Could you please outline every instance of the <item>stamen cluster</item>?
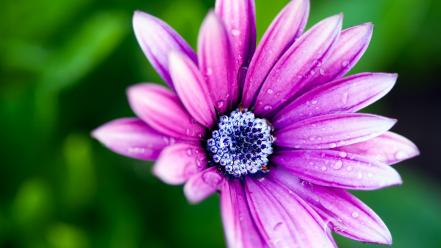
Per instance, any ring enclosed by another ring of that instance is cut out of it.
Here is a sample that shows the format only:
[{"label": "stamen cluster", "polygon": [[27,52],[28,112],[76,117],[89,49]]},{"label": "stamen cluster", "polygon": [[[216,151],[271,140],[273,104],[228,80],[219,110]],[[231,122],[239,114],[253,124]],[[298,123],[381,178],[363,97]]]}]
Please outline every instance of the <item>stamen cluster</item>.
[{"label": "stamen cluster", "polygon": [[274,139],[271,134],[272,128],[268,122],[264,119],[256,118],[252,112],[245,110],[236,110],[231,112],[229,116],[225,115],[220,117],[217,125],[217,129],[213,131],[211,137],[207,141],[207,150],[211,158],[210,162],[226,175],[237,178],[247,175],[261,175],[269,172],[268,163],[268,156],[273,153],[272,144]]}]

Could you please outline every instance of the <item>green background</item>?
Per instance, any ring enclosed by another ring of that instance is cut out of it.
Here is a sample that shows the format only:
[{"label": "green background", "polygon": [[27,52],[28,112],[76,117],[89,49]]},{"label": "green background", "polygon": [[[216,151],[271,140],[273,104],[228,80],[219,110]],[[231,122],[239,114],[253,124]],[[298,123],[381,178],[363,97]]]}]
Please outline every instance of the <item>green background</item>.
[{"label": "green background", "polygon": [[[194,46],[200,24],[208,10],[213,7],[215,1],[189,0],[107,0],[1,0],[0,6],[0,247],[224,247],[224,241],[217,195],[196,206],[187,203],[180,187],[165,185],[151,175],[151,164],[122,157],[107,150],[90,137],[90,131],[101,124],[116,118],[133,115],[127,104],[125,90],[129,85],[140,82],[161,82],[136,43],[131,26],[131,15],[136,8],[153,14],[168,22]],[[356,193],[383,218],[393,234],[395,247],[441,247],[441,166],[438,159],[441,148],[441,99],[439,73],[441,62],[441,0],[312,0],[309,26],[327,16],[345,12],[344,27],[371,21],[375,24],[374,36],[368,51],[354,71],[383,71],[398,72],[400,77],[396,86],[390,94],[367,110],[400,119],[394,130],[407,136],[418,144],[422,152],[421,156],[396,166],[404,180],[403,186],[372,192]],[[257,0],[257,21],[259,37],[287,0]],[[337,236],[340,247],[376,247],[359,243]]]}]

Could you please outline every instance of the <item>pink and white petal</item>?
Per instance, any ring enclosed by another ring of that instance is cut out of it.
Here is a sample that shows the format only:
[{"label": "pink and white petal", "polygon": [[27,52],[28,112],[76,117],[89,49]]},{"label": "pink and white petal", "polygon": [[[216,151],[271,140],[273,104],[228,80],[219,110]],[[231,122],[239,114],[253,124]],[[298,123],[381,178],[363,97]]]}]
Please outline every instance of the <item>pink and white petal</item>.
[{"label": "pink and white petal", "polygon": [[198,41],[198,53],[200,69],[205,78],[212,99],[216,109],[220,114],[224,113],[232,107],[237,101],[239,89],[237,81],[237,71],[234,70],[234,63],[232,57],[230,42],[228,35],[222,22],[213,12],[210,12],[202,25]]},{"label": "pink and white petal", "polygon": [[248,204],[253,218],[263,236],[269,243],[269,247],[315,247],[319,248],[330,247],[334,247],[332,239],[325,230],[321,219],[314,210],[309,207],[303,200],[293,193],[289,193],[287,189],[268,180],[264,179],[257,180],[250,178],[246,180],[246,188]]},{"label": "pink and white petal", "polygon": [[194,204],[200,202],[208,197],[212,194],[219,190],[220,190],[221,186],[224,181],[224,176],[220,175],[216,167],[210,167],[192,176],[186,183],[184,187],[184,193],[188,200],[190,202]]},{"label": "pink and white petal", "polygon": [[332,150],[285,150],[273,155],[272,160],[273,163],[286,169],[292,173],[305,180],[323,186],[360,190],[372,190],[400,184],[402,183],[400,176],[393,168],[380,162],[367,159],[361,156],[344,152]]},{"label": "pink and white petal", "polygon": [[169,65],[170,73],[174,83],[176,91],[181,101],[187,110],[192,116],[194,119],[206,127],[210,128],[213,126],[216,116],[214,105],[209,94],[207,86],[200,72],[195,64],[186,56],[180,53],[172,52],[169,59],[170,63]]},{"label": "pink and white petal", "polygon": [[92,132],[92,136],[102,143],[105,146],[114,152],[132,158],[144,160],[156,160],[163,148],[172,143],[176,140],[157,132],[141,120],[137,118],[120,118],[107,123],[99,127]]},{"label": "pink and white petal", "polygon": [[367,23],[349,28],[342,31],[340,37],[331,54],[323,63],[315,77],[309,84],[312,87],[337,79],[345,75],[359,60],[366,50],[372,37],[373,27],[372,23]]},{"label": "pink and white petal", "polygon": [[184,183],[191,177],[196,174],[205,169],[207,165],[207,160],[204,149],[197,145],[189,144],[175,144],[165,148],[160,155],[153,168],[153,174],[155,175],[163,181],[168,184],[176,185]]},{"label": "pink and white petal", "polygon": [[146,13],[139,11],[135,11],[133,18],[133,26],[136,37],[144,53],[152,65],[168,85],[173,89],[173,83],[169,74],[168,61],[168,54],[172,51],[177,51],[185,54],[188,58],[197,63],[197,57],[193,50],[179,34],[163,21]]},{"label": "pink and white petal", "polygon": [[277,62],[274,66],[264,82],[256,99],[255,108],[255,113],[265,117],[270,116],[280,107],[293,97],[309,82],[312,71],[328,56],[339,36],[341,30],[342,20],[342,15],[337,15],[326,19],[317,24],[298,39],[294,43]]},{"label": "pink and white petal", "polygon": [[419,155],[419,151],[416,145],[406,138],[402,136],[392,132],[387,132],[377,137],[363,142],[337,148],[337,150],[355,154],[390,165],[392,165]]},{"label": "pink and white petal", "polygon": [[269,72],[280,57],[299,36],[301,35],[306,24],[309,13],[309,0],[294,0],[289,2],[273,21],[263,36],[251,60],[245,80],[242,95],[242,105],[246,108],[250,108],[253,104],[261,86]]},{"label": "pink and white petal", "polygon": [[235,62],[235,70],[237,71],[242,66],[248,64],[254,52],[256,44],[255,8],[254,0],[216,0],[215,11],[216,15],[220,17],[224,24],[230,38],[233,55],[233,59]]},{"label": "pink and white petal", "polygon": [[309,203],[319,214],[324,220],[335,232],[352,239],[358,240],[364,242],[383,244],[392,244],[392,239],[391,235],[385,224],[375,212],[350,193],[344,190],[321,186],[312,184],[302,180],[282,168],[278,167],[273,169],[269,178],[287,187]]},{"label": "pink and white petal", "polygon": [[221,210],[226,239],[228,247],[233,248],[261,248],[268,247],[258,230],[251,216],[247,203],[246,194],[242,185],[239,180],[224,180],[221,190]]},{"label": "pink and white petal", "polygon": [[367,106],[376,101],[385,95],[391,90],[395,83],[397,78],[397,74],[381,73],[361,73],[328,83],[313,89],[295,100],[291,103],[283,108],[273,117],[272,122],[275,128],[282,128],[295,122],[316,116],[329,114],[355,112]]},{"label": "pink and white petal", "polygon": [[139,84],[130,87],[127,92],[130,106],[136,115],[157,131],[169,136],[187,140],[197,140],[204,136],[205,129],[193,119],[184,108],[180,102],[177,96],[167,89],[161,86],[154,84]]},{"label": "pink and white petal", "polygon": [[368,140],[378,136],[389,130],[396,122],[396,120],[380,116],[370,114],[354,113],[346,113],[342,114],[335,114],[318,116],[294,123],[275,132],[275,144],[282,147],[301,149],[328,149],[352,144]]}]

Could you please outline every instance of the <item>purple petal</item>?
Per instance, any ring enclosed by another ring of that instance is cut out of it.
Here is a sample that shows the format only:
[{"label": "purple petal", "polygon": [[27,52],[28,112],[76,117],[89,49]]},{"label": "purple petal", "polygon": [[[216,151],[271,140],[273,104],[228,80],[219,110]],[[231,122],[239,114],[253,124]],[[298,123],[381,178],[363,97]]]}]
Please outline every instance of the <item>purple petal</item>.
[{"label": "purple petal", "polygon": [[245,108],[250,108],[252,105],[256,97],[261,86],[271,69],[280,57],[289,47],[302,33],[308,17],[309,11],[309,0],[297,0],[295,1],[290,1],[274,20],[265,33],[259,44],[257,49],[252,58],[246,77],[244,84],[244,89],[242,93],[242,103]]},{"label": "purple petal", "polygon": [[303,200],[293,193],[289,193],[287,189],[265,179],[256,180],[251,178],[246,180],[246,189],[248,202],[252,216],[265,239],[268,240],[270,247],[334,247],[334,245],[324,228],[324,224],[316,212],[309,207]]},{"label": "purple petal", "polygon": [[377,137],[367,141],[354,144],[337,148],[338,150],[346,152],[351,153],[357,154],[372,160],[376,160],[384,163],[390,165],[395,164],[402,161],[419,155],[419,151],[415,144],[406,138],[400,135],[391,132],[387,132]]},{"label": "purple petal", "polygon": [[350,70],[356,64],[367,48],[372,37],[373,25],[370,23],[366,23],[361,25],[349,28],[342,31],[339,39],[330,55],[320,68],[318,73],[314,74],[317,76],[308,84],[311,86],[315,86],[340,78]]},{"label": "purple petal", "polygon": [[308,118],[321,115],[350,112],[355,112],[367,106],[376,101],[388,93],[396,82],[397,74],[377,73],[361,73],[349,77],[334,81],[318,87],[310,91],[298,98],[278,112],[273,118],[272,124],[277,128],[282,128],[292,123]]},{"label": "purple petal", "polygon": [[98,140],[109,149],[119,154],[133,158],[144,160],[155,160],[164,147],[175,142],[175,140],[155,131],[145,123],[139,119],[135,118],[123,118],[114,120],[103,125],[93,131],[92,136]]},{"label": "purple petal", "polygon": [[128,91],[128,95],[130,106],[136,115],[156,130],[162,133],[173,137],[191,140],[200,139],[204,134],[204,128],[191,118],[180,102],[177,96],[165,88],[161,86],[153,84],[140,84],[129,87]]},{"label": "purple petal", "polygon": [[401,184],[401,179],[398,173],[391,167],[380,162],[369,160],[361,156],[344,152],[331,150],[285,150],[280,152],[272,157],[272,162],[279,166],[281,166],[305,180],[317,184],[325,186],[349,189],[366,190],[370,190],[377,189],[389,186]]},{"label": "purple petal", "polygon": [[352,239],[358,240],[364,242],[383,244],[392,244],[392,239],[391,234],[386,226],[376,213],[354,196],[344,190],[320,186],[309,183],[298,178],[282,168],[276,168],[271,171],[270,179],[284,185],[293,191],[310,204],[322,217],[335,232]]},{"label": "purple petal", "polygon": [[311,73],[330,52],[340,33],[342,20],[342,16],[338,15],[325,19],[316,25],[298,39],[285,53],[278,61],[271,71],[263,84],[261,89],[256,99],[255,108],[255,113],[262,116],[269,116],[281,106],[293,97],[303,86],[307,84]]},{"label": "purple petal", "polygon": [[185,144],[176,144],[167,147],[163,150],[155,164],[153,168],[153,173],[159,178],[166,183],[174,185],[181,184],[187,181],[189,178],[198,173],[206,168],[207,162],[204,149],[197,145]]},{"label": "purple petal", "polygon": [[135,11],[133,18],[133,27],[137,40],[146,56],[152,65],[168,85],[173,89],[173,83],[170,76],[168,66],[168,54],[172,51],[177,51],[187,55],[192,60],[197,64],[197,57],[192,49],[181,36],[163,21],[146,13],[139,11]]},{"label": "purple petal", "polygon": [[206,78],[209,90],[216,109],[220,113],[225,113],[232,105],[236,103],[238,96],[238,84],[236,79],[237,73],[234,69],[234,65],[232,62],[232,57],[230,44],[228,35],[222,22],[212,11],[205,19],[200,31],[198,43],[198,53],[200,64],[200,68],[202,73]]},{"label": "purple petal", "polygon": [[208,128],[212,127],[216,117],[215,109],[208,91],[207,85],[204,81],[200,72],[195,64],[186,56],[179,53],[173,52],[169,58],[170,64],[170,73],[174,83],[176,91],[183,104],[194,119]]},{"label": "purple petal", "polygon": [[216,0],[215,12],[222,20],[229,35],[231,42],[236,71],[242,66],[248,64],[249,61],[254,51],[256,43],[255,11],[254,0]]},{"label": "purple petal", "polygon": [[211,167],[195,175],[190,178],[185,185],[184,192],[188,200],[192,203],[197,203],[203,200],[218,190],[220,190],[220,187],[224,180],[224,177],[217,171],[216,167]]},{"label": "purple petal", "polygon": [[315,149],[324,149],[333,148],[365,141],[380,135],[390,129],[396,122],[396,120],[391,119],[375,115],[356,113],[351,113],[347,114],[335,114],[319,116],[294,123],[275,132],[276,140],[275,145],[292,148]]},{"label": "purple petal", "polygon": [[225,180],[221,189],[221,210],[223,223],[228,247],[233,248],[259,248],[268,247],[262,238],[250,214],[250,211],[246,202],[246,198],[243,186],[241,184],[238,180]]}]

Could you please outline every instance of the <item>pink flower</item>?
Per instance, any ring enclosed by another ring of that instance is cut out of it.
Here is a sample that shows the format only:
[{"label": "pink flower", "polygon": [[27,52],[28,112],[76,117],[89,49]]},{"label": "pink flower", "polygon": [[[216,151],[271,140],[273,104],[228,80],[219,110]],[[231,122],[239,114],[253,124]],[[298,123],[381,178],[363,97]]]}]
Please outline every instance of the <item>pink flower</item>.
[{"label": "pink flower", "polygon": [[391,165],[419,154],[416,146],[406,138],[388,131],[395,124],[396,120],[375,115],[356,112],[379,99],[391,90],[397,78],[397,74],[381,73],[364,73],[343,77],[356,63],[367,48],[372,32],[372,25],[368,23],[342,30],[342,15],[328,17],[303,34],[309,11],[309,0],[296,0],[290,1],[271,24],[256,49],[254,0],[217,0],[215,12],[210,12],[203,23],[199,36],[197,53],[167,24],[148,14],[138,11],[134,14],[133,23],[136,36],[146,56],[171,89],[148,83],[135,85],[128,89],[129,104],[138,118],[126,118],[115,120],[100,127],[92,135],[114,152],[140,160],[157,160],[153,170],[154,174],[168,184],[185,184],[184,193],[190,202],[196,203],[216,192],[220,193],[222,216],[228,247],[336,247],[331,231],[359,241],[386,244],[392,244],[391,234],[376,213],[346,190],[371,190],[401,184],[401,178]]}]

